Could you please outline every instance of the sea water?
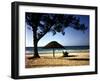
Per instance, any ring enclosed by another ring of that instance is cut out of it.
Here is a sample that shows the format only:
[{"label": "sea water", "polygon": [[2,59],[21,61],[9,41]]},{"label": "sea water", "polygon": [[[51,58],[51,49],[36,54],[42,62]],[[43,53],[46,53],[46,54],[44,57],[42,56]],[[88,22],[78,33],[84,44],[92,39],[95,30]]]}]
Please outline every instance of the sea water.
[{"label": "sea water", "polygon": [[[64,49],[60,48],[54,48],[54,49],[56,53],[60,53],[64,51],[66,51],[70,53],[83,52],[89,52],[89,46],[64,46]],[[41,54],[49,54],[53,52],[53,48],[50,48],[38,47],[38,53]],[[30,54],[34,53],[33,49],[35,48],[33,47],[25,47],[26,54]]]}]

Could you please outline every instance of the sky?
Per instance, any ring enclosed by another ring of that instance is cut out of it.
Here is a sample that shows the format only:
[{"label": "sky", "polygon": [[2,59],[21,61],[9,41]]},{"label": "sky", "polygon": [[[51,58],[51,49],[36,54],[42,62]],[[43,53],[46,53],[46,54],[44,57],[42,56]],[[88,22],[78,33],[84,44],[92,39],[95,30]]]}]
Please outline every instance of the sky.
[{"label": "sky", "polygon": [[[65,35],[60,34],[62,33],[57,33],[54,35],[53,36],[52,32],[49,32],[40,39],[38,43],[38,46],[44,46],[51,42],[52,41],[56,41],[62,45],[65,46],[88,46],[89,45],[89,16],[85,15],[78,15],[76,16],[80,18],[80,23],[87,25],[85,26],[88,27],[88,28],[85,32],[78,30],[72,29],[74,28],[69,27],[64,30],[65,31]],[[32,30],[28,29],[29,24],[28,26],[26,23],[26,47],[33,47],[33,35]]]}]

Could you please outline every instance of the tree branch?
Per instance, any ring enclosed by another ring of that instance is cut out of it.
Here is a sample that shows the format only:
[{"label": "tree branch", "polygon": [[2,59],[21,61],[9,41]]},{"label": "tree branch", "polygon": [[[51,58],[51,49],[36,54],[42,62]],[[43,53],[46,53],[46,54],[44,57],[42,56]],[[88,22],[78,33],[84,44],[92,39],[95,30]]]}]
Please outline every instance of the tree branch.
[{"label": "tree branch", "polygon": [[51,27],[47,27],[49,28],[44,32],[44,34],[40,35],[42,36],[37,39],[39,41],[49,30],[50,32],[50,30],[52,26]]}]

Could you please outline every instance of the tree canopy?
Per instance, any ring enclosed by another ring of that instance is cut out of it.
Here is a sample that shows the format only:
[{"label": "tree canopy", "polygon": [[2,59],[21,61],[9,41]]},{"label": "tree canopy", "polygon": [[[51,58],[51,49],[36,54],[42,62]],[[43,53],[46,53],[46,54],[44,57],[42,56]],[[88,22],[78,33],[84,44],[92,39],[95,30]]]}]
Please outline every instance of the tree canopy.
[{"label": "tree canopy", "polygon": [[26,21],[26,22],[31,28],[32,26],[32,30],[33,32],[36,31],[36,36],[39,41],[47,32],[51,31],[53,34],[54,36],[56,33],[57,32],[61,32],[63,36],[65,34],[64,29],[68,27],[74,28],[74,29],[78,30],[85,31],[87,28],[84,23],[80,23],[80,18],[74,15],[60,14],[55,14],[41,13],[26,13],[26,19],[25,17]]}]

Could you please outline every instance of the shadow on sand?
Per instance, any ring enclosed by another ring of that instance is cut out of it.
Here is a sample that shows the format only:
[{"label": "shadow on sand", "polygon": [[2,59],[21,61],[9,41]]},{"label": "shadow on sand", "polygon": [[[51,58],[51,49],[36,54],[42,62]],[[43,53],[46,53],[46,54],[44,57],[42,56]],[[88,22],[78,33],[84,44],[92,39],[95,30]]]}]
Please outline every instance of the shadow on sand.
[{"label": "shadow on sand", "polygon": [[77,57],[77,55],[69,55],[66,57]]},{"label": "shadow on sand", "polygon": [[71,58],[67,60],[73,60],[84,61],[88,61],[90,59],[88,58]]}]

